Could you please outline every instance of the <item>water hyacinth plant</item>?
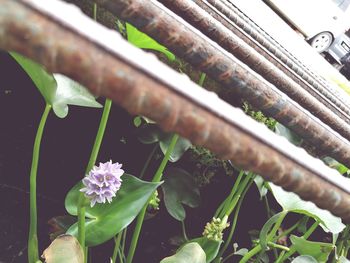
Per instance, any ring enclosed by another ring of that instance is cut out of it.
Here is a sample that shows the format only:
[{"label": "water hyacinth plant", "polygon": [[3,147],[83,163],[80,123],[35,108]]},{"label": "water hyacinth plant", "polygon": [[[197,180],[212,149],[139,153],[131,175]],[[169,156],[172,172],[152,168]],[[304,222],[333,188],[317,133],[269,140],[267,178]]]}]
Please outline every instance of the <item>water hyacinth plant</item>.
[{"label": "water hyacinth plant", "polygon": [[[18,54],[10,53],[30,77],[44,98],[46,104],[35,138],[30,175],[30,226],[28,242],[28,263],[41,263],[40,254],[47,263],[98,263],[102,262],[123,263],[159,262],[164,263],[295,262],[349,262],[350,236],[350,226],[344,224],[340,219],[274,184],[266,182],[258,174],[235,167],[227,160],[220,160],[208,150],[195,146],[177,134],[162,131],[155,122],[143,116],[129,116],[122,122],[112,114],[112,100],[96,98],[83,87],[63,75],[47,73],[41,66]],[[66,178],[62,178],[67,190],[64,201],[65,215],[60,214],[52,220],[61,234],[45,249],[41,247],[38,238],[37,204],[37,176],[39,165],[39,151],[46,121],[52,109],[60,119],[68,115],[68,104],[96,108],[101,121],[94,123],[88,117],[89,129],[96,131],[94,142],[90,137],[91,151],[89,156],[82,155],[87,165],[74,178],[74,182],[65,182]],[[189,76],[201,86],[209,85],[213,82],[202,72],[195,71],[160,44],[131,25],[116,18],[117,29],[132,44],[156,54],[162,60],[183,73],[190,72]],[[242,102],[242,108],[248,115],[298,146],[304,142],[298,136],[275,120],[254,109],[247,102]],[[122,138],[105,137],[105,133],[113,125],[127,128]],[[348,168],[327,156],[324,161],[348,177]],[[111,144],[112,154],[103,152],[103,143]],[[114,140],[123,142],[126,148],[121,149],[110,142]],[[98,10],[96,4],[93,4],[93,16],[95,20]],[[120,156],[126,156],[129,151],[129,159],[121,160]],[[122,112],[119,108],[113,106],[113,110]]]}]

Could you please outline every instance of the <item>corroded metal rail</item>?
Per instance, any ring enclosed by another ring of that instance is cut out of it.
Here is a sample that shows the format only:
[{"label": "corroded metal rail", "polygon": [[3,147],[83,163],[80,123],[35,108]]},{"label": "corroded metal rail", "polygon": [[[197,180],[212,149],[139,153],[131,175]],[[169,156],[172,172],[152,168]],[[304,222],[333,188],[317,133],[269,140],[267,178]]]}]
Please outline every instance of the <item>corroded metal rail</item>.
[{"label": "corroded metal rail", "polygon": [[237,8],[229,1],[213,0],[203,0],[203,2],[208,2],[233,22],[255,40],[263,46],[310,84],[334,103],[340,109],[349,114],[349,101],[343,101],[341,97],[336,97],[332,94],[331,87],[322,78],[311,71],[291,54],[286,50],[275,40],[250,20]]},{"label": "corroded metal rail", "polygon": [[247,65],[262,76],[268,81],[273,84],[306,109],[308,110],[318,118],[338,132],[347,139],[350,140],[350,126],[342,119],[335,114],[328,108],[304,89],[287,76],[280,70],[266,59],[227,28],[207,13],[191,0],[157,0],[182,17],[193,26],[201,31]]},{"label": "corroded metal rail", "polygon": [[[306,72],[310,72],[310,74],[314,74],[310,70],[300,63],[293,57],[292,63],[286,60],[282,60],[268,50],[275,52],[276,50],[276,45],[280,45],[276,42],[269,44],[265,41],[263,42],[269,49],[269,50],[262,45],[248,34],[240,27],[228,18],[206,0],[193,0],[196,4],[231,31],[238,37],[258,52],[262,56],[274,65],[294,81],[306,90],[330,109],[341,118],[350,124],[350,110],[349,105],[343,105],[343,108],[347,111],[342,110],[332,101],[333,97],[329,98],[323,94],[318,91],[317,86],[315,87],[308,82],[299,75],[297,73],[303,68],[305,69],[305,73],[301,74],[307,74]],[[318,86],[327,86],[328,84],[323,81],[321,85],[319,82]],[[345,103],[340,99],[337,104]],[[298,71],[296,72],[291,68],[291,66]],[[300,70],[296,65],[300,65]],[[288,64],[289,66],[285,65]]]},{"label": "corroded metal rail", "polygon": [[131,23],[166,46],[178,56],[183,58],[196,67],[205,72],[211,77],[219,82],[228,89],[232,90],[252,104],[254,106],[293,130],[300,136],[315,146],[321,151],[325,152],[345,165],[350,166],[350,143],[345,139],[281,92],[277,88],[257,74],[231,54],[180,18],[158,2],[153,0],[95,0],[99,5],[109,10],[120,18]]},{"label": "corroded metal rail", "polygon": [[298,194],[306,200],[311,200],[320,207],[327,209],[350,223],[350,189],[347,180],[335,171],[309,155],[302,149],[296,147],[283,138],[274,134],[264,126],[247,117],[244,113],[221,100],[215,94],[202,89],[187,78],[158,61],[153,55],[147,54],[129,44],[116,33],[108,30],[82,14],[76,9],[56,0],[29,0],[0,0],[1,7],[0,18],[0,48],[17,51],[45,65],[48,70],[65,74],[85,85],[95,94],[110,98],[133,114],[141,114],[155,120],[164,130],[177,132],[198,145],[203,145],[225,159],[229,159],[236,165],[244,169],[248,169],[261,175],[266,179]]}]

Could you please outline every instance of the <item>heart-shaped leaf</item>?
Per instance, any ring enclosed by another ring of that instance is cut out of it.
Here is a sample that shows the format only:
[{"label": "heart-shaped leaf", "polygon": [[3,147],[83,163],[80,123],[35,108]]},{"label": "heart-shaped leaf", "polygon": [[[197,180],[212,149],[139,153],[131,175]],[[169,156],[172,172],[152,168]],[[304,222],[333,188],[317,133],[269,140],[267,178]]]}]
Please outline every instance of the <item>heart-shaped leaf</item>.
[{"label": "heart-shaped leaf", "polygon": [[206,255],[205,253],[199,244],[194,242],[191,242],[182,247],[175,255],[168,257],[163,259],[160,263],[206,263]]},{"label": "heart-shaped leaf", "polygon": [[199,244],[202,248],[204,251],[206,255],[206,263],[208,263],[212,261],[217,255],[219,251],[222,241],[218,241],[210,240],[205,237],[200,237],[202,238],[198,238],[190,240],[189,242],[195,242]]},{"label": "heart-shaped leaf", "polygon": [[[97,204],[91,208],[90,206],[86,207],[86,217],[88,217],[85,227],[86,229],[86,242],[87,246],[95,246],[103,243],[113,237],[131,223],[147,203],[152,194],[161,183],[152,183],[143,181],[133,176],[126,174],[122,175],[122,185],[111,203],[101,204]],[[83,187],[81,182],[80,182],[72,188],[66,196],[65,205],[67,211],[72,215],[77,215],[77,209],[76,205],[80,194],[79,190]],[[72,235],[77,236],[78,225],[75,224],[66,232]]]},{"label": "heart-shaped leaf", "polygon": [[320,226],[324,229],[324,231],[333,233],[333,234],[341,232],[345,227],[340,218],[333,215],[328,211],[319,208],[311,202],[300,199],[300,197],[293,193],[285,191],[282,188],[271,183],[268,183],[271,189],[273,194],[277,201],[283,208],[283,210],[303,214],[312,217],[317,220],[321,222]]},{"label": "heart-shaped leaf", "polygon": [[43,253],[42,258],[44,258],[46,263],[84,263],[84,256],[83,251],[77,239],[70,235],[62,235],[57,237]]},{"label": "heart-shaped leaf", "polygon": [[68,111],[68,105],[72,105],[98,108],[103,106],[97,102],[94,97],[87,89],[76,82],[60,74],[50,74],[46,72],[42,66],[27,58],[11,51],[11,55],[30,77],[44,98],[47,104],[51,105],[56,115],[61,118],[67,117]]},{"label": "heart-shaped leaf", "polygon": [[68,112],[68,105],[71,105],[87,107],[101,108],[103,106],[96,101],[94,96],[84,87],[78,83],[63,75],[59,74],[54,74],[54,77],[57,83],[57,88],[54,101],[52,106],[55,113],[58,117],[63,118],[67,116]]},{"label": "heart-shaped leaf", "polygon": [[28,75],[32,80],[36,87],[37,87],[47,103],[52,105],[55,97],[57,84],[55,79],[52,74],[47,73],[43,67],[37,63],[15,52],[11,52],[10,54],[23,69]]},{"label": "heart-shaped leaf", "polygon": [[[169,161],[174,162],[178,161],[182,156],[190,147],[192,145],[190,141],[184,138],[180,137],[179,137],[173,150],[169,158]],[[160,147],[163,153],[164,155],[170,145],[173,134],[168,134],[166,137],[160,140]]]},{"label": "heart-shaped leaf", "polygon": [[318,263],[317,260],[310,256],[308,256],[302,255],[304,256],[299,256],[292,261],[291,263]]},{"label": "heart-shaped leaf", "polygon": [[167,210],[171,216],[180,221],[184,220],[186,216],[185,210],[182,204],[186,205],[193,208],[198,206],[200,203],[200,193],[198,188],[194,180],[191,175],[182,169],[176,168],[169,168],[166,172],[164,178],[164,185],[163,183],[162,188],[164,195],[164,202]]},{"label": "heart-shaped leaf", "polygon": [[327,262],[329,255],[332,251],[334,249],[334,245],[330,243],[314,242],[306,240],[304,238],[291,235],[290,239],[296,250],[300,255],[307,255],[312,257],[315,259],[320,263]]},{"label": "heart-shaped leaf", "polygon": [[126,23],[126,27],[127,37],[128,41],[137,47],[144,49],[148,49],[155,50],[162,53],[166,55],[169,60],[171,61],[175,60],[175,55],[169,51],[169,50],[147,35],[143,33],[128,23]]}]

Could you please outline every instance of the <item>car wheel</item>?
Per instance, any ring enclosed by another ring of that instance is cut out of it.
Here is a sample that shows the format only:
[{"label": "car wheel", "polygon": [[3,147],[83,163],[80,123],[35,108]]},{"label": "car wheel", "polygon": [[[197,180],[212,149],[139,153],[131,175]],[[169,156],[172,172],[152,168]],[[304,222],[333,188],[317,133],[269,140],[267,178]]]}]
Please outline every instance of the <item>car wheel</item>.
[{"label": "car wheel", "polygon": [[318,52],[320,53],[324,51],[331,45],[333,41],[333,37],[331,33],[329,32],[321,32],[312,38],[309,42],[312,47]]}]

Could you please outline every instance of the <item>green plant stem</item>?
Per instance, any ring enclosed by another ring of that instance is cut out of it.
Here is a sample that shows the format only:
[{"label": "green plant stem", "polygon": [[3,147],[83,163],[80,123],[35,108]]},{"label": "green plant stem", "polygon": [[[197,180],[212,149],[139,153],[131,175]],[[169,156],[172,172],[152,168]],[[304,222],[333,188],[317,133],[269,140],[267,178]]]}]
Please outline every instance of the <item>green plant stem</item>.
[{"label": "green plant stem", "polygon": [[30,175],[30,222],[28,242],[28,263],[34,263],[41,262],[39,259],[38,241],[37,232],[37,207],[36,186],[37,174],[40,152],[40,147],[43,133],[48,116],[51,109],[51,105],[47,104],[46,105],[40,121],[36,135],[34,143],[32,161]]},{"label": "green plant stem", "polygon": [[[233,220],[229,235],[224,244],[224,247],[221,249],[216,258],[218,261],[221,258],[227,249],[232,240],[235,229],[237,224],[238,218],[238,217],[242,203],[247,192],[253,182],[253,179],[248,186],[248,188],[247,186],[242,194],[238,204],[237,205],[233,219]],[[229,256],[222,260],[224,261],[221,262],[225,262],[229,257]],[[216,262],[215,260],[214,262]]]},{"label": "green plant stem", "polygon": [[282,251],[279,256],[276,260],[276,263],[278,263],[282,262],[282,260],[284,256],[286,251]]},{"label": "green plant stem", "polygon": [[241,170],[233,186],[229,195],[222,203],[217,210],[214,216],[216,218],[220,217],[221,218],[223,217],[227,210],[235,195],[237,191],[237,189],[244,174],[244,172],[245,171]]},{"label": "green plant stem", "polygon": [[96,22],[97,20],[97,5],[95,2],[93,5],[93,18]]},{"label": "green plant stem", "polygon": [[[287,211],[283,211],[272,229],[269,234],[268,234],[266,239],[267,243],[271,241],[279,228],[284,219],[287,214]],[[244,256],[239,262],[242,263],[249,262],[247,261],[261,251],[262,248],[260,244],[259,244],[256,246],[246,254]]]},{"label": "green plant stem", "polygon": [[[91,153],[89,161],[85,171],[85,175],[87,175],[93,167],[96,162],[97,158],[103,138],[108,119],[112,103],[112,100],[106,99],[102,115],[97,133]],[[78,240],[82,247],[85,248],[85,213],[86,199],[83,193],[80,193],[79,196],[77,208],[78,220]]]},{"label": "green plant stem", "polygon": [[205,73],[201,73],[200,76],[200,78],[198,82],[198,85],[202,87],[206,78],[206,74]]},{"label": "green plant stem", "polygon": [[[131,263],[133,259],[136,248],[141,230],[148,204],[148,202],[143,208],[137,218],[136,225],[133,234],[131,242],[126,261],[127,263]],[[178,139],[178,135],[174,134],[172,137],[170,144],[163,158],[163,159],[154,176],[152,182],[160,182],[164,170],[169,160],[171,154],[175,146]]]},{"label": "green plant stem", "polygon": [[183,236],[186,241],[188,241],[188,237],[187,237],[185,224],[184,220],[182,221],[181,222]]},{"label": "green plant stem", "polygon": [[275,248],[286,251],[290,251],[290,248],[285,246],[274,243],[270,241],[266,244],[270,247]]},{"label": "green plant stem", "polygon": [[[305,233],[302,237],[302,238],[307,239],[315,230],[318,226],[319,225],[319,221],[315,221],[315,222]],[[295,245],[292,245],[290,248],[289,252],[288,252],[283,256],[282,261],[283,262],[295,253],[296,251]]]},{"label": "green plant stem", "polygon": [[121,241],[122,237],[122,232],[120,232],[114,239],[115,243],[112,259],[111,263],[116,263],[116,260],[120,246]]},{"label": "green plant stem", "polygon": [[157,143],[156,144],[150,153],[140,173],[140,174],[139,178],[142,179],[149,165],[149,164],[151,161],[159,146]]},{"label": "green plant stem", "polygon": [[247,187],[247,185],[249,185],[252,180],[253,175],[252,173],[248,173],[241,184],[240,185],[235,196],[229,206],[225,212],[225,214],[229,216],[232,212],[236,206],[238,202],[240,197],[243,192]]}]

